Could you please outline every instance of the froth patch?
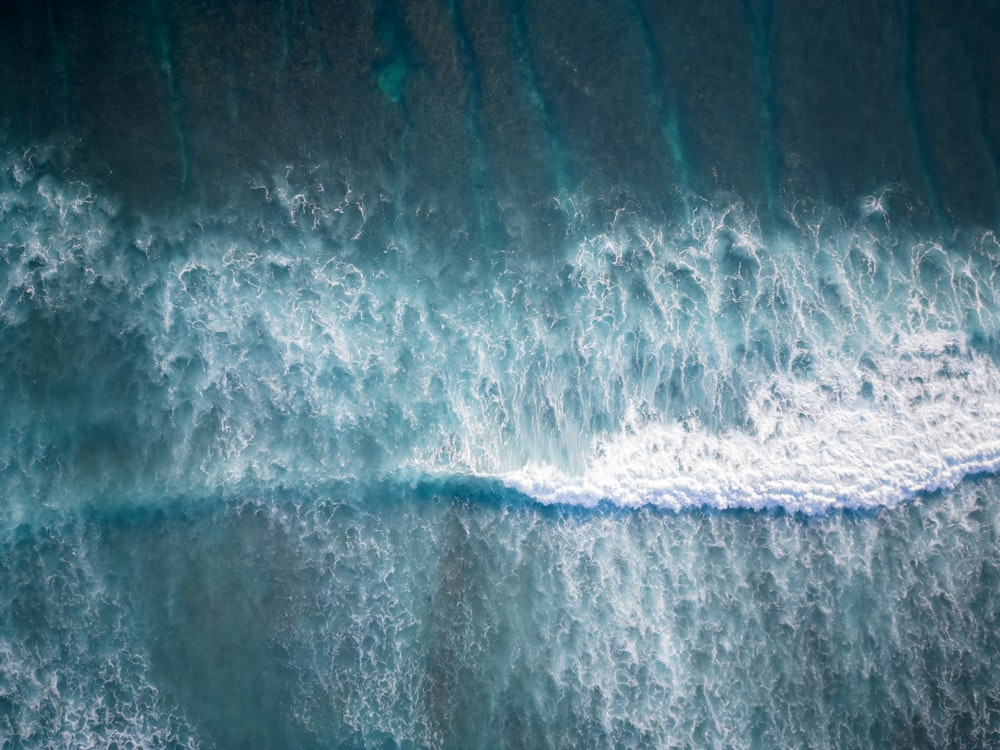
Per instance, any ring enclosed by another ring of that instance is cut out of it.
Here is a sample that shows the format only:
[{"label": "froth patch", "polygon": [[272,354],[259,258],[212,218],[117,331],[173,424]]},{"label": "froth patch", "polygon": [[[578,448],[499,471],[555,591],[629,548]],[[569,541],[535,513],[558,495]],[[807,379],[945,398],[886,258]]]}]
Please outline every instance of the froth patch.
[{"label": "froth patch", "polygon": [[748,429],[732,429],[716,433],[689,423],[655,424],[599,440],[584,472],[574,475],[546,465],[535,465],[501,475],[506,484],[542,503],[592,506],[606,500],[625,507],[649,505],[675,510],[696,507],[774,509],[813,514],[841,508],[864,509],[898,505],[920,493],[952,488],[969,475],[1000,472],[1000,372],[988,358],[960,351],[954,339],[944,334],[908,338],[896,351],[884,357],[867,372],[831,366],[807,383],[776,377],[758,392],[754,411],[760,420]]}]

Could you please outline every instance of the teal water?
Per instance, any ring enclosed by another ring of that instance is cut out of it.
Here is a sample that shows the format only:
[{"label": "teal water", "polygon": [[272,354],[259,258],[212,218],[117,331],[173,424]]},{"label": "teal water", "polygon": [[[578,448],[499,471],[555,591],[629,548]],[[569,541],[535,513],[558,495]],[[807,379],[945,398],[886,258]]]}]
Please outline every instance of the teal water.
[{"label": "teal water", "polygon": [[346,8],[305,3],[10,5],[0,31],[0,227],[0,747],[987,747],[998,743],[1000,372],[997,212],[1000,201],[1000,69],[991,48],[1000,16],[991,2],[946,12],[934,5],[735,3],[524,3],[374,2]]},{"label": "teal water", "polygon": [[657,747],[747,746],[880,747],[990,746],[997,733],[998,588],[996,482],[989,478],[893,511],[806,519],[774,514],[547,511],[493,487],[462,483],[415,486],[337,486],[163,502],[153,509],[78,515],[65,522],[20,530],[4,539],[3,718],[10,746],[298,746],[592,746]]}]

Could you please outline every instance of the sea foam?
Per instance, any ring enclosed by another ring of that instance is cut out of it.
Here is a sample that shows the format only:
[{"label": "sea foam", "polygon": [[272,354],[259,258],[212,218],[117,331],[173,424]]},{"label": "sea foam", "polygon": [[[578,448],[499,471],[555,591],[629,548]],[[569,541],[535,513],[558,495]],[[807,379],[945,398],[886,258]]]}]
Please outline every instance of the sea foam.
[{"label": "sea foam", "polygon": [[996,471],[1000,457],[1000,382],[996,362],[998,242],[988,230],[945,239],[897,229],[877,199],[861,200],[857,217],[815,209],[766,228],[748,206],[725,197],[687,207],[675,219],[654,221],[629,202],[613,211],[580,198],[566,238],[542,247],[507,234],[483,245],[461,273],[449,271],[447,250],[405,230],[403,197],[383,194],[374,212],[344,183],[342,193],[286,174],[265,185],[249,184],[238,197],[239,210],[218,216],[182,216],[156,224],[119,219],[113,204],[83,185],[61,182],[20,157],[0,175],[0,212],[9,237],[0,249],[1,395],[9,405],[0,431],[1,479],[16,518],[26,505],[211,493],[217,488],[453,475],[495,477],[539,502],[593,505],[604,499],[623,506],[783,508],[803,512],[897,504],[922,492],[951,487],[970,474]]},{"label": "sea foam", "polygon": [[908,344],[918,346],[919,356],[908,350],[882,362],[881,398],[845,404],[831,398],[821,379],[807,385],[783,384],[788,391],[779,410],[772,403],[777,384],[768,391],[769,413],[761,415],[761,428],[753,431],[732,429],[717,433],[685,423],[659,424],[597,440],[587,468],[576,476],[542,464],[501,475],[503,482],[541,502],[592,506],[604,500],[623,506],[651,505],[674,510],[703,506],[715,508],[776,508],[812,514],[838,508],[866,509],[896,505],[920,493],[953,488],[967,476],[1000,470],[1000,370],[985,357],[945,355],[956,345],[946,337],[932,336]]}]

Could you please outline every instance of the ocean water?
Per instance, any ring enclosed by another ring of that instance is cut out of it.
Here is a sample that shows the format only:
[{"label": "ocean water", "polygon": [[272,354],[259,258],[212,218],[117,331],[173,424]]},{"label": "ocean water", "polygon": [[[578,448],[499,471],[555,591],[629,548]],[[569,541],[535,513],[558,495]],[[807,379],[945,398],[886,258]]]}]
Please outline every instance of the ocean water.
[{"label": "ocean water", "polygon": [[995,3],[738,2],[377,0],[349,3],[50,2],[7,3],[0,14],[0,636],[0,748],[990,747],[1000,745],[1000,424],[1000,7]]}]

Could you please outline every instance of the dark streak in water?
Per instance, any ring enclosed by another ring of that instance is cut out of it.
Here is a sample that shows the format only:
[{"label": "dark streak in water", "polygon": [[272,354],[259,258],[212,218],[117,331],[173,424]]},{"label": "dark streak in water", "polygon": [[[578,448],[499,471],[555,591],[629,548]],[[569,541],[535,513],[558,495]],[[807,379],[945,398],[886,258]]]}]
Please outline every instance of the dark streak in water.
[{"label": "dark streak in water", "polygon": [[524,15],[524,0],[510,0],[509,5],[512,25],[513,53],[515,62],[520,69],[529,102],[542,124],[546,137],[549,160],[552,169],[556,193],[563,211],[571,218],[568,206],[562,204],[568,193],[569,182],[564,162],[564,150],[556,133],[552,118],[540,89],[537,72],[532,59]]},{"label": "dark streak in water", "polygon": [[61,114],[62,126],[69,129],[70,125],[70,86],[65,48],[55,21],[53,8],[51,0],[46,5],[46,14],[47,30],[52,52],[52,69],[57,83],[58,97],[58,108]]},{"label": "dark streak in water", "polygon": [[287,0],[280,0],[278,4],[278,12],[280,28],[280,36],[279,55],[277,63],[277,69],[279,76],[284,76],[287,70],[290,44],[289,39],[289,21],[288,4]]},{"label": "dark streak in water", "polygon": [[472,43],[458,7],[455,0],[449,0],[447,8],[459,62],[465,75],[467,90],[465,123],[472,152],[472,184],[480,234],[485,237],[493,236],[495,223],[488,205],[490,170],[487,156],[478,122],[482,87]]},{"label": "dark streak in water", "polygon": [[972,101],[978,134],[981,140],[980,147],[984,155],[984,160],[988,168],[993,199],[992,206],[994,218],[998,218],[995,213],[1000,206],[997,205],[995,196],[1000,196],[1000,157],[994,147],[990,134],[990,120],[988,103],[996,99],[996,94],[983,79],[976,67],[974,59],[970,49],[970,40],[966,37],[963,49],[966,59],[970,88],[973,93]]},{"label": "dark streak in water", "polygon": [[177,140],[178,162],[180,170],[179,191],[182,196],[187,188],[190,159],[183,121],[183,102],[178,81],[174,73],[172,44],[168,22],[156,0],[150,0],[150,34],[154,42],[154,48],[158,56],[158,63],[165,77],[168,100],[168,107],[175,136]]},{"label": "dark streak in water", "polygon": [[673,82],[668,80],[659,61],[649,19],[640,0],[632,0],[631,4],[643,43],[643,51],[649,73],[648,77],[649,97],[658,120],[662,137],[672,162],[675,171],[674,178],[686,211],[690,212],[689,202],[691,195],[690,169],[685,153],[684,143],[681,133],[681,119],[675,97],[666,102],[661,92],[666,88],[673,89]]},{"label": "dark streak in water", "polygon": [[916,150],[920,176],[934,219],[940,228],[945,226],[942,202],[940,192],[934,172],[934,164],[920,107],[919,89],[917,78],[916,36],[917,32],[915,16],[910,0],[900,0],[900,12],[902,36],[901,83],[905,112]]},{"label": "dark streak in water", "polygon": [[760,0],[758,8],[754,8],[753,0],[744,0],[744,9],[750,32],[753,54],[753,62],[758,81],[762,132],[762,164],[769,210],[774,213],[780,209],[778,187],[782,170],[780,151],[777,145],[779,125],[775,100],[773,40],[773,0]]}]

